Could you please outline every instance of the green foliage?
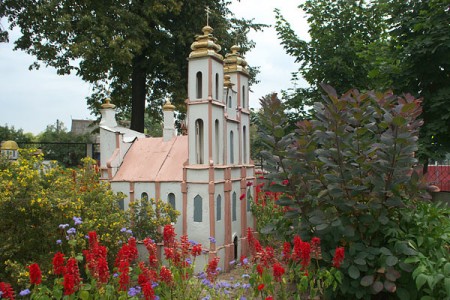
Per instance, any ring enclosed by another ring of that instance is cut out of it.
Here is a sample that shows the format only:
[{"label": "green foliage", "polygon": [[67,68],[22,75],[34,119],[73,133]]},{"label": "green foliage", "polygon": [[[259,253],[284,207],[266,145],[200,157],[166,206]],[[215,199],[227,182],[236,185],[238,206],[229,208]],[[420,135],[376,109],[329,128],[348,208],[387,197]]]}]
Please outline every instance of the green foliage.
[{"label": "green foliage", "polygon": [[[121,237],[120,229],[126,225],[125,213],[119,209],[118,202],[121,198],[110,190],[108,184],[99,181],[99,175],[94,161],[86,158],[83,166],[79,169],[64,169],[56,164],[44,164],[42,155],[33,155],[36,150],[24,149],[20,151],[19,159],[15,162],[0,164],[0,220],[0,263],[0,277],[5,279],[12,278],[11,282],[19,284],[27,279],[25,266],[33,262],[39,262],[45,270],[50,270],[50,264],[51,254],[58,249],[67,253],[70,249],[64,244],[58,246],[57,241],[66,239],[68,227],[64,229],[59,227],[60,224],[67,224],[71,227],[75,227],[73,217],[82,217],[82,223],[76,227],[78,237],[80,241],[86,241],[82,232],[96,230],[110,251],[117,251]],[[79,254],[85,245],[80,242],[76,249]]]},{"label": "green foliage", "polygon": [[[286,144],[284,155],[275,157],[272,162],[279,172],[270,175],[275,182],[289,179],[289,184],[284,189],[286,196],[277,204],[289,207],[285,217],[293,221],[293,226],[303,239],[310,239],[312,235],[317,235],[328,248],[333,248],[337,245],[344,245],[348,251],[348,260],[343,264],[344,276],[339,292],[348,297],[367,298],[373,293],[387,292],[394,293],[397,289],[397,279],[404,270],[400,262],[406,256],[416,254],[407,241],[401,240],[390,249],[385,247],[388,243],[387,232],[399,227],[398,223],[400,218],[399,209],[409,204],[408,198],[415,202],[421,194],[419,187],[419,178],[412,168],[418,161],[413,157],[417,147],[418,130],[422,122],[416,118],[421,114],[420,101],[409,95],[403,98],[395,96],[388,92],[384,94],[370,92],[362,94],[353,89],[341,97],[329,85],[322,85],[327,95],[314,105],[315,119],[299,122],[295,135],[289,137],[291,142]],[[330,259],[330,253],[323,253],[325,261]],[[278,185],[272,185],[272,189],[278,189]]]},{"label": "green foliage", "polygon": [[[7,17],[11,28],[15,26],[20,27],[22,35],[15,43],[17,49],[21,49],[34,56],[45,65],[55,67],[60,75],[74,72],[84,80],[94,84],[94,93],[88,100],[88,105],[96,113],[107,92],[111,91],[112,101],[124,112],[131,113],[131,128],[143,132],[145,106],[148,99],[147,109],[152,117],[161,115],[159,111],[166,96],[170,95],[173,103],[183,109],[186,96],[187,75],[187,66],[186,62],[194,37],[206,23],[205,7],[209,5],[211,12],[209,22],[215,29],[214,33],[226,51],[235,43],[240,45],[244,53],[255,45],[247,39],[248,30],[260,30],[263,26],[246,19],[239,19],[233,16],[228,7],[230,2],[225,0],[215,1],[152,0],[140,1],[114,0],[103,1],[89,0],[81,4],[70,1],[58,1],[42,0],[35,2],[4,0],[0,9],[0,17]],[[39,68],[37,62],[30,68]]]},{"label": "green foliage", "polygon": [[439,204],[418,202],[413,209],[401,209],[400,227],[396,230],[391,230],[388,233],[391,238],[389,243],[394,246],[400,242],[406,241],[411,248],[415,250],[415,255],[409,257],[403,260],[403,263],[410,265],[413,269],[412,274],[407,277],[410,288],[402,291],[402,295],[401,299],[412,299],[416,292],[418,298],[425,299],[422,297],[433,297],[427,299],[450,299],[450,247],[449,243],[450,239],[450,208]]},{"label": "green foliage", "polygon": [[32,133],[25,133],[24,134],[23,129],[15,129],[14,126],[9,127],[6,123],[5,126],[0,126],[0,142],[11,140],[12,140],[18,143],[31,142],[35,139]]},{"label": "green foliage", "polygon": [[168,203],[161,200],[156,200],[153,198],[148,199],[144,198],[139,200],[135,200],[130,203],[130,209],[127,213],[127,217],[130,224],[133,235],[135,237],[139,240],[143,240],[148,237],[158,242],[162,242],[162,235],[159,229],[167,225],[173,223],[175,223],[180,213],[176,210]]}]

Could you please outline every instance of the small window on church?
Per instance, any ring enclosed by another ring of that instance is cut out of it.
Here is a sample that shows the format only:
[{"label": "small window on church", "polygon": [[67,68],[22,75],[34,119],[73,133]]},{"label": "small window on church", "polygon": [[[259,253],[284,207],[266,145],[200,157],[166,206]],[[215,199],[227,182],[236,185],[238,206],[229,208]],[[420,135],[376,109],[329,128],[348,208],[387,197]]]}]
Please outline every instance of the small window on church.
[{"label": "small window on church", "polygon": [[204,133],[203,122],[201,119],[197,119],[195,123],[195,143],[196,159],[196,163],[199,164],[203,164],[204,162]]},{"label": "small window on church", "polygon": [[222,201],[221,195],[218,195],[216,201],[216,220],[219,221],[221,220]]},{"label": "small window on church", "polygon": [[237,197],[236,192],[233,192],[232,199],[232,221],[236,221],[237,219]]},{"label": "small window on church", "polygon": [[202,98],[202,72],[198,71],[196,75],[196,98],[198,99]]},{"label": "small window on church", "polygon": [[145,192],[144,191],[141,195],[141,200],[147,200],[148,202],[149,197],[148,199],[148,194]]},{"label": "small window on church", "polygon": [[118,201],[119,208],[122,210],[124,210],[124,200],[122,199]]},{"label": "small window on church", "polygon": [[198,195],[194,197],[194,222],[202,222],[202,197]]},{"label": "small window on church", "polygon": [[242,86],[242,107],[245,108],[246,106],[246,91],[245,86]]},{"label": "small window on church", "polygon": [[215,122],[215,149],[214,162],[215,164],[219,164],[220,148],[220,135],[219,120],[216,119]]},{"label": "small window on church", "polygon": [[218,73],[216,73],[215,78],[215,99],[218,100],[219,98],[219,77]]},{"label": "small window on church", "polygon": [[230,154],[230,164],[234,164],[234,135],[233,131],[230,131],[230,150],[229,148]]},{"label": "small window on church", "polygon": [[251,189],[249,189],[249,191],[247,193],[246,202],[247,200],[246,206],[247,204],[247,212],[250,212],[251,210],[251,200],[250,200],[252,197]]},{"label": "small window on church", "polygon": [[247,135],[246,126],[243,126],[243,141],[242,139],[243,147],[243,162],[246,163],[247,163]]},{"label": "small window on church", "polygon": [[174,208],[172,209],[176,209],[175,198],[175,197],[174,193],[169,193],[168,198],[168,203]]},{"label": "small window on church", "polygon": [[231,108],[232,108],[232,98],[233,97],[229,96],[228,101],[228,107]]}]

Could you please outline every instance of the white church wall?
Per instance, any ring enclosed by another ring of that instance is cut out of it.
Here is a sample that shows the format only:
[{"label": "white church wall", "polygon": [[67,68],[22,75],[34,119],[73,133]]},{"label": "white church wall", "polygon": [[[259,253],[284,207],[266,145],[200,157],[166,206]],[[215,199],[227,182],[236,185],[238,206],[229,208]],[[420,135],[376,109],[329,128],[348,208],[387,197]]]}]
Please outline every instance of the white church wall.
[{"label": "white church wall", "polygon": [[102,167],[106,167],[107,162],[111,157],[116,147],[115,146],[116,144],[115,139],[115,133],[105,129],[101,128],[100,129],[100,140],[102,141],[100,144],[100,153],[102,154],[100,157],[100,166]]},{"label": "white church wall", "polygon": [[206,183],[204,182],[209,182],[209,169],[207,168],[203,168],[205,169],[187,169],[187,182],[201,182]]},{"label": "white church wall", "polygon": [[[201,59],[192,59],[189,61],[188,82],[188,96],[191,101],[195,101],[201,99],[207,99],[207,90],[208,86],[206,80],[208,73],[208,64],[205,63],[205,60],[200,58]],[[201,93],[201,98],[197,98],[197,75],[198,71],[202,73],[202,80],[203,80],[201,88],[202,92]]]},{"label": "white church wall", "polygon": [[163,182],[160,187],[160,191],[161,199],[166,202],[168,202],[169,194],[169,193],[173,193],[175,196],[175,209],[180,212],[175,225],[175,230],[178,236],[181,236],[182,234],[183,215],[182,214],[183,206],[182,208],[183,203],[182,198],[181,187],[180,182]]},{"label": "white church wall", "polygon": [[[134,198],[137,199],[141,199],[143,195],[143,193],[146,193],[149,199],[151,198],[156,199],[155,183],[145,182],[136,182],[134,185]],[[129,200],[133,200],[135,199],[131,199]]]},{"label": "white church wall", "polygon": [[[212,98],[221,102],[223,102],[223,96],[222,92],[224,79],[223,68],[223,64],[218,62],[214,59],[213,58],[212,65],[212,79],[211,77],[212,83]],[[217,75],[217,83],[216,80],[216,73]]]},{"label": "white church wall", "polygon": [[130,196],[130,186],[129,182],[112,182],[111,184],[111,188],[113,192],[117,193],[122,192],[125,196],[124,200],[123,201],[124,206],[124,210],[127,210],[129,208]]},{"label": "white church wall", "polygon": [[[188,223],[187,233],[190,239],[202,244],[203,245],[209,245],[210,230],[209,213],[209,203],[208,184],[188,184],[187,203],[187,225]],[[202,201],[202,207],[201,211],[202,221],[198,222],[194,221],[194,199],[197,195],[201,197]]]}]

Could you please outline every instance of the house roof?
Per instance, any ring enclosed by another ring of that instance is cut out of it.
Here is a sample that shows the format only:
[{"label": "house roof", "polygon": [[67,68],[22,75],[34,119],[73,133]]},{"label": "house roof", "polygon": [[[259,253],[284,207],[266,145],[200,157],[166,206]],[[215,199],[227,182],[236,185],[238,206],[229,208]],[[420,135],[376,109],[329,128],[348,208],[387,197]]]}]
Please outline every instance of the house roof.
[{"label": "house roof", "polygon": [[183,165],[188,159],[188,136],[177,136],[169,141],[164,142],[163,138],[141,138],[136,140],[128,151],[124,158],[123,162],[118,171],[111,182],[167,182],[182,181],[183,177]]}]

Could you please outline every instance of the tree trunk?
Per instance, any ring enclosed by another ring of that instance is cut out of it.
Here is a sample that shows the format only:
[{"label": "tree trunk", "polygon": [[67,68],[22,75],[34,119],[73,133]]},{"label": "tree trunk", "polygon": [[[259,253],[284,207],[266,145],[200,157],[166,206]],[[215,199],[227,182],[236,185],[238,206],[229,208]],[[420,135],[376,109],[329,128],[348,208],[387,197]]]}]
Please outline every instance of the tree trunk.
[{"label": "tree trunk", "polygon": [[142,53],[133,58],[132,65],[132,73],[131,77],[132,91],[132,101],[131,120],[131,124],[130,129],[140,132],[144,132],[145,101],[146,97],[146,73],[145,69],[143,65],[145,61],[145,57]]}]

